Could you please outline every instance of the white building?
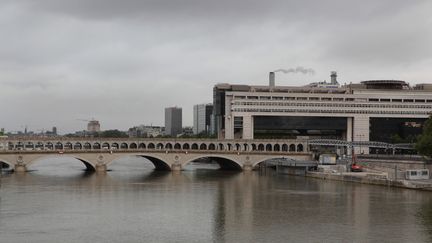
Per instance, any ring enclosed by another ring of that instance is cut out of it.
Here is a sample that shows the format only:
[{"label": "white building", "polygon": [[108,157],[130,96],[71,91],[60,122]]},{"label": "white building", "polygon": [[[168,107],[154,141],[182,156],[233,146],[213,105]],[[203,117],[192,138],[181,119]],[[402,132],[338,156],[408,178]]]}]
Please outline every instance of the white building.
[{"label": "white building", "polygon": [[[351,141],[388,140],[392,133],[402,133],[399,131],[413,132],[415,128],[412,124],[422,124],[432,112],[432,90],[431,85],[418,85],[411,89],[405,81],[389,80],[376,80],[364,81],[358,84],[352,84],[328,88],[326,84],[291,87],[287,86],[272,86],[272,79],[269,86],[259,86],[219,84],[214,87],[214,116],[217,134],[219,138],[232,139],[236,138],[249,139],[256,137],[314,137],[344,139]],[[332,83],[337,83],[333,76],[332,72]],[[421,128],[416,130],[421,132]]]}]

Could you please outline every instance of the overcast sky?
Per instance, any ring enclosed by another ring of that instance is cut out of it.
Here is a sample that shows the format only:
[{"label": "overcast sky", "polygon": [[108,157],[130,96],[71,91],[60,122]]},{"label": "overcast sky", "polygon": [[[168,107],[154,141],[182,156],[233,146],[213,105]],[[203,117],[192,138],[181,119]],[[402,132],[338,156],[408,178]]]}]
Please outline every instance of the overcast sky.
[{"label": "overcast sky", "polygon": [[86,123],[77,119],[99,119],[103,129],[124,129],[141,124],[164,125],[164,107],[177,105],[183,108],[183,125],[192,125],[192,108],[194,104],[212,102],[212,88],[217,83],[268,84],[268,71],[299,66],[315,69],[315,75],[277,73],[276,85],[299,85],[315,81],[329,80],[329,71],[337,70],[340,83],[356,82],[369,79],[399,79],[414,83],[432,83],[432,0],[364,0],[360,1],[338,0],[281,0],[275,1],[187,0],[0,0],[0,101],[1,107],[0,126],[9,131],[22,130],[26,124],[30,130],[49,129],[56,125],[61,133],[86,129]]}]

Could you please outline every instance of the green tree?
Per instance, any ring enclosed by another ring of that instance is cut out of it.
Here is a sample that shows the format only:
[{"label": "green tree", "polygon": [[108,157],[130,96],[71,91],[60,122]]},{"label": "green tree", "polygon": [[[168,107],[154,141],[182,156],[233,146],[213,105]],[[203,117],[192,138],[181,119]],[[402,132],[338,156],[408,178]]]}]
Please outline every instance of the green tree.
[{"label": "green tree", "polygon": [[424,125],[422,134],[417,141],[416,145],[416,149],[420,154],[428,157],[432,157],[432,115],[431,115]]},{"label": "green tree", "polygon": [[125,138],[129,137],[127,133],[122,131],[116,130],[105,130],[96,135],[95,133],[95,137],[100,136],[98,137],[109,138]]}]

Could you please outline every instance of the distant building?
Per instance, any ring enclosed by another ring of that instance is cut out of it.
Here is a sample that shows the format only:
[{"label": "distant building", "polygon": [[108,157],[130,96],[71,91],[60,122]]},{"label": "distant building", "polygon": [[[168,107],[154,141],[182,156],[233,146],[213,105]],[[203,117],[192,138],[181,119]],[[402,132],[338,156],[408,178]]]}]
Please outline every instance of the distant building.
[{"label": "distant building", "polygon": [[165,135],[176,137],[177,135],[182,133],[182,108],[174,107],[167,107],[169,108],[165,108]]},{"label": "distant building", "polygon": [[202,104],[194,105],[193,110],[193,133],[196,134],[204,133],[209,134],[211,133],[211,120],[213,109],[213,104],[211,103],[209,104]]},{"label": "distant building", "polygon": [[53,135],[57,135],[57,128],[54,126],[52,129],[52,133]]},{"label": "distant building", "polygon": [[191,127],[184,127],[182,130],[182,135],[188,136],[192,136],[194,134],[193,132],[193,128]]},{"label": "distant building", "polygon": [[157,137],[163,135],[165,129],[161,126],[155,126],[139,125],[141,126],[136,126],[129,129],[128,132],[129,137],[142,137],[146,138]]},{"label": "distant building", "polygon": [[100,132],[100,125],[99,121],[95,120],[90,120],[88,123],[87,127],[87,131],[91,133],[98,132]]}]

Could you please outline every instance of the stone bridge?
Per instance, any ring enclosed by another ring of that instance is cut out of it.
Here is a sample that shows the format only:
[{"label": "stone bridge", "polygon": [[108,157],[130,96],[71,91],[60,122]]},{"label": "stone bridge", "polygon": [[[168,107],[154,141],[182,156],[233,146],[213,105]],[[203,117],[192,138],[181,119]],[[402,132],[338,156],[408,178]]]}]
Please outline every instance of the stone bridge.
[{"label": "stone bridge", "polygon": [[311,159],[311,154],[308,150],[307,140],[224,140],[202,139],[117,139],[103,138],[99,139],[93,138],[52,138],[0,139],[0,161],[14,167],[15,171],[26,171],[28,166],[39,160],[50,157],[71,157],[80,160],[89,170],[106,171],[112,161],[124,156],[141,156],[152,162],[157,170],[180,170],[190,162],[206,158],[216,161],[222,169],[251,170],[260,163],[269,159],[284,158],[302,161]]}]

